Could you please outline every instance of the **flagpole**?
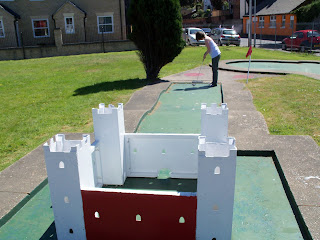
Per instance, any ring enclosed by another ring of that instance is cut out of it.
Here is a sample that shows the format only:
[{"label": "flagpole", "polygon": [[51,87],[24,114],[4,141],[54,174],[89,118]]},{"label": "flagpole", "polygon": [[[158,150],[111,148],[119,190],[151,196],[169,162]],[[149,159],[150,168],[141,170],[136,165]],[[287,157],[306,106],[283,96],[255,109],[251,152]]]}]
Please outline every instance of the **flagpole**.
[{"label": "flagpole", "polygon": [[251,55],[250,53],[249,62],[248,70],[247,77],[246,84],[248,84],[249,72],[251,60]]}]

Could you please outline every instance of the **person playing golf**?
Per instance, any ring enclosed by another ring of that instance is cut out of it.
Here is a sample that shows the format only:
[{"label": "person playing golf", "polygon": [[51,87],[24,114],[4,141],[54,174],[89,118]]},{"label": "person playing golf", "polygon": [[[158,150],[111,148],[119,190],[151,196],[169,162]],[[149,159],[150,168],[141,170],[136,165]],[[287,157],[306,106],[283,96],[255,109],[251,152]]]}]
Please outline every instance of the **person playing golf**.
[{"label": "person playing golf", "polygon": [[210,86],[214,87],[217,86],[218,76],[218,64],[220,59],[220,55],[221,53],[219,48],[215,42],[208,36],[203,32],[198,31],[196,34],[196,39],[197,41],[205,39],[205,44],[207,48],[207,50],[204,54],[203,57],[203,61],[204,61],[208,53],[211,55],[212,61],[212,66],[213,80]]}]

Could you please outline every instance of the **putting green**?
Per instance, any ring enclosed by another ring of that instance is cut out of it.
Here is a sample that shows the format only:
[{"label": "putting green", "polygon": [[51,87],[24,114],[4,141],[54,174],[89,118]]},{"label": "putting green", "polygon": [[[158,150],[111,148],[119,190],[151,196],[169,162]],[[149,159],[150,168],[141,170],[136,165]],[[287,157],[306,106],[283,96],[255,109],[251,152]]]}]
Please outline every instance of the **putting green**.
[{"label": "putting green", "polygon": [[221,90],[220,86],[211,88],[208,84],[197,84],[193,87],[192,84],[172,84],[168,90],[164,93],[161,96],[153,111],[148,114],[139,125],[138,132],[149,133],[200,133],[201,109],[201,103],[207,103],[207,105],[211,105],[211,103],[216,103],[221,104]]},{"label": "putting green", "polygon": [[[277,171],[271,157],[237,157],[237,163],[235,193],[232,240],[251,239],[266,239],[279,240],[288,239],[292,240],[299,239],[303,239],[289,203],[283,188]],[[211,102],[221,103],[221,96],[219,88],[207,88],[206,85],[197,85],[193,88],[191,84],[174,84],[166,93],[162,94],[159,100],[161,104],[157,106],[151,114],[147,115],[140,125],[139,132],[155,132],[200,133],[200,108],[201,102],[213,103]],[[4,225],[0,229],[0,240],[17,239],[21,240],[25,239],[56,240],[56,235],[53,220],[53,213],[51,207],[50,195],[48,184],[43,189],[36,194],[25,206]],[[150,179],[148,179],[140,186],[150,186]],[[172,189],[176,188],[175,183],[173,183]],[[195,186],[194,181],[191,181],[191,185]],[[158,187],[162,187],[160,183]]]},{"label": "putting green", "polygon": [[[284,71],[282,70],[293,72],[303,72],[307,73],[320,74],[320,64],[314,63],[302,63],[296,62],[298,63],[290,62],[292,63],[280,62],[276,62],[264,61],[266,62],[261,61],[257,62],[258,61],[252,61],[250,65],[250,69],[262,69],[269,70]],[[232,62],[227,64],[234,67],[242,68],[247,70],[248,68],[248,62]]]}]

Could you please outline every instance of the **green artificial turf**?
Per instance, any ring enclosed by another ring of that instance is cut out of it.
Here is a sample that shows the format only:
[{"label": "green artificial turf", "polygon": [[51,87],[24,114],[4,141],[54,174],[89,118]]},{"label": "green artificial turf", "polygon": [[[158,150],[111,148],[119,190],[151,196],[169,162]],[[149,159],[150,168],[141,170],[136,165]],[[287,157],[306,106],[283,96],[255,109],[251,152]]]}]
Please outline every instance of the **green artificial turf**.
[{"label": "green artificial turf", "polygon": [[[96,107],[102,102],[109,104],[126,103],[132,94],[146,84],[144,69],[135,51],[127,52],[93,54],[11,61],[0,61],[0,94],[1,98],[0,111],[0,171],[7,167],[57,133],[66,132],[93,132],[91,108]],[[174,61],[163,68],[160,73],[160,78],[196,67],[201,64],[204,47],[186,47]],[[252,58],[305,60],[306,59],[313,60],[318,58],[312,55],[292,53],[286,53],[261,49],[253,49]],[[222,59],[244,59],[248,48],[228,46],[221,47]],[[209,64],[210,60],[208,56],[205,63]]]}]

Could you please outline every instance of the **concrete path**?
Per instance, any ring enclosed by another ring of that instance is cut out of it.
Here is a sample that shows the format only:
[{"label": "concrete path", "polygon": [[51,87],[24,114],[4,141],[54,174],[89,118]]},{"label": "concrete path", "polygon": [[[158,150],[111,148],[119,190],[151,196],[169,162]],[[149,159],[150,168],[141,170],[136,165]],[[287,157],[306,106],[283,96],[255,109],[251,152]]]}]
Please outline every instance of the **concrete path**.
[{"label": "concrete path", "polygon": [[[319,177],[320,167],[320,149],[310,136],[279,136],[269,135],[268,129],[263,117],[255,108],[252,102],[252,95],[245,87],[243,83],[238,82],[237,80],[246,78],[246,74],[234,72],[219,71],[219,80],[222,84],[223,88],[224,100],[228,105],[229,109],[229,135],[236,137],[238,150],[275,150],[277,156],[296,201],[307,225],[312,235],[315,240],[320,240],[320,197],[319,191],[320,181]],[[29,196],[31,191],[37,187],[42,181],[46,179],[46,172],[42,149],[42,145],[0,173],[0,219],[5,215],[23,199]],[[198,73],[200,69],[196,69],[166,77],[160,83],[144,87],[142,90],[136,92],[125,106],[125,123],[127,132],[134,132],[141,118],[146,112],[150,110],[157,101],[160,94],[168,88],[171,82],[190,82],[197,79],[194,73]],[[211,81],[211,69],[207,66],[203,66],[198,80]],[[82,134],[68,134],[67,139],[79,139]],[[250,78],[262,76],[258,74],[250,74]]]},{"label": "concrete path", "polygon": [[[314,240],[320,240],[320,163],[320,148],[310,136],[282,136],[270,135],[268,129],[267,125],[262,114],[255,109],[250,91],[246,89],[245,84],[238,81],[241,79],[246,79],[246,74],[237,72],[225,71],[219,70],[219,80],[222,84],[223,88],[224,102],[228,103],[229,113],[229,136],[236,137],[236,145],[239,150],[274,150],[278,158],[295,200],[312,235]],[[181,82],[192,81],[188,75],[193,72],[197,73],[199,68],[163,78],[175,82]],[[210,67],[206,66],[201,69],[203,80],[210,81],[212,75]],[[250,74],[250,78],[263,77],[276,75],[256,74]]]}]

